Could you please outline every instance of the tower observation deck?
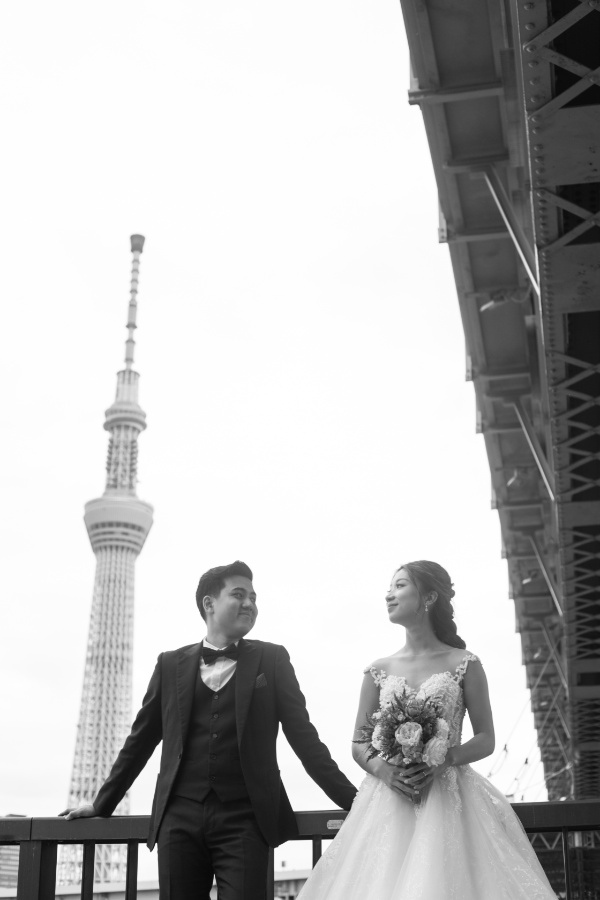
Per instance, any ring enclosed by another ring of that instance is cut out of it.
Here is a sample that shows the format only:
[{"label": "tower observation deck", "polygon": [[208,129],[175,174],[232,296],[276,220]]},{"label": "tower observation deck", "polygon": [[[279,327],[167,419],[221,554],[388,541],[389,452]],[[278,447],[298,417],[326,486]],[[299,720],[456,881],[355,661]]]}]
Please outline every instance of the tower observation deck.
[{"label": "tower observation deck", "polygon": [[[125,368],[118,373],[115,400],[106,412],[104,427],[110,434],[106,470],[106,486],[102,496],[86,503],[84,519],[96,561],[96,569],[90,618],[83,686],[68,803],[71,808],[92,800],[105,779],[130,729],[132,709],[132,669],[135,563],[152,525],[152,506],[136,497],[138,436],[146,428],[146,417],[138,402],[139,374],[133,370],[140,256],[146,239],[135,234],[131,238],[132,268],[125,360]],[[96,850],[94,879],[98,882],[124,881],[126,868],[126,846],[101,845]],[[65,885],[81,882],[82,849],[78,844],[63,847],[58,880]],[[118,816],[129,813],[129,799],[126,795],[115,811]]]}]

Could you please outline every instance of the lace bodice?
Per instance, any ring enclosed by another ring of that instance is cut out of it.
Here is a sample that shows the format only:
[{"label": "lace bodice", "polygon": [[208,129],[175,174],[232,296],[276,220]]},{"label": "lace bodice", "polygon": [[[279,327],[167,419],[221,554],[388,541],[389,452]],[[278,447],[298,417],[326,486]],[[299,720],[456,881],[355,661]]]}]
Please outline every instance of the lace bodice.
[{"label": "lace bodice", "polygon": [[453,673],[449,671],[433,674],[417,688],[409,686],[405,677],[397,675],[389,675],[384,671],[373,667],[367,669],[380,689],[380,706],[384,706],[392,702],[395,695],[399,696],[413,694],[420,698],[433,697],[443,705],[446,720],[449,727],[449,746],[460,744],[465,707],[462,683],[470,661],[480,661],[476,655],[467,652]]}]

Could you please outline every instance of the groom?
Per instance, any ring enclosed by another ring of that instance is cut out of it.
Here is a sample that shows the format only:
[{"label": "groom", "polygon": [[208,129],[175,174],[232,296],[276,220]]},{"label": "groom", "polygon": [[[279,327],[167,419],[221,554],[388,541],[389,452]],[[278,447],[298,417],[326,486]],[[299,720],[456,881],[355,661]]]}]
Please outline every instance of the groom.
[{"label": "groom", "polygon": [[158,843],[160,900],[208,900],[214,875],[217,881],[219,900],[261,900],[265,897],[269,849],[297,835],[295,817],[280,778],[276,755],[276,740],[280,722],[287,739],[311,777],[338,807],[349,809],[357,790],[340,771],[310,720],[288,653],[281,645],[245,639],[257,618],[257,605],[250,567],[238,561],[208,570],[201,578],[195,597],[208,634],[203,642],[160,654],[139,713],[109,775],[93,802],[64,813],[68,819],[84,816],[109,816],[149,759],[158,742],[163,741],[161,764],[152,809],[148,847]]}]

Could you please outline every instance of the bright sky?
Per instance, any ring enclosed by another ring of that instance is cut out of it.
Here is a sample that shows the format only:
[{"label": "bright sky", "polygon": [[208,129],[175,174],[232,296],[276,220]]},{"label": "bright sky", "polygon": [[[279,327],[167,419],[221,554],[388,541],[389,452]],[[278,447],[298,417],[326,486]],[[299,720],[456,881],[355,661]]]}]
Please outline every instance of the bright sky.
[{"label": "bright sky", "polygon": [[[155,523],[137,565],[134,706],[138,707],[158,653],[203,637],[193,595],[205,568],[241,557],[253,567],[261,612],[252,637],[283,643],[290,652],[313,719],[342,769],[358,784],[363,774],[350,758],[350,741],[363,666],[401,647],[404,634],[388,622],[383,601],[393,570],[403,561],[430,557],[447,567],[455,583],[458,629],[486,666],[501,748],[528,698],[496,513],[490,510],[490,475],[482,437],[476,435],[474,390],[464,379],[464,341],[448,252],[437,242],[437,194],[420,112],[406,103],[410,66],[398,0],[227,0],[223,2],[108,0],[99,5],[27,0],[2,7],[0,78],[3,93],[2,344],[4,441],[1,592],[5,606],[0,637],[0,813],[57,814],[68,796],[95,564],[82,520],[84,502],[103,493],[107,439],[101,427],[123,359],[130,270],[129,234],[147,236],[141,267],[136,361],[149,428],[141,437],[139,496],[155,506]],[[332,807],[282,741],[279,765],[296,809]],[[506,792],[536,739],[526,712],[509,743],[509,756],[493,782]],[[148,813],[158,764],[154,757],[132,790],[132,812]],[[542,770],[531,765],[525,799],[543,799]],[[276,857],[298,865],[310,851],[287,845]],[[475,765],[486,775],[495,757]]]}]

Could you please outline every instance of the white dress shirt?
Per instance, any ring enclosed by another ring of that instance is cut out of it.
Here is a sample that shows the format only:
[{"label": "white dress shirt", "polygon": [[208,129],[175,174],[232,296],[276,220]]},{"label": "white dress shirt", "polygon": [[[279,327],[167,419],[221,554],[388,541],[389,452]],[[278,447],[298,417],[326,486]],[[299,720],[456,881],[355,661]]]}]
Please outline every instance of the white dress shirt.
[{"label": "white dress shirt", "polygon": [[[216,692],[223,688],[232,678],[236,668],[237,660],[226,657],[221,657],[213,663],[209,665],[205,663],[201,656],[200,668],[200,672],[202,680],[209,689]],[[205,638],[202,643],[206,647],[215,650],[225,649],[216,646],[211,643]],[[239,642],[235,642],[236,647]]]}]

